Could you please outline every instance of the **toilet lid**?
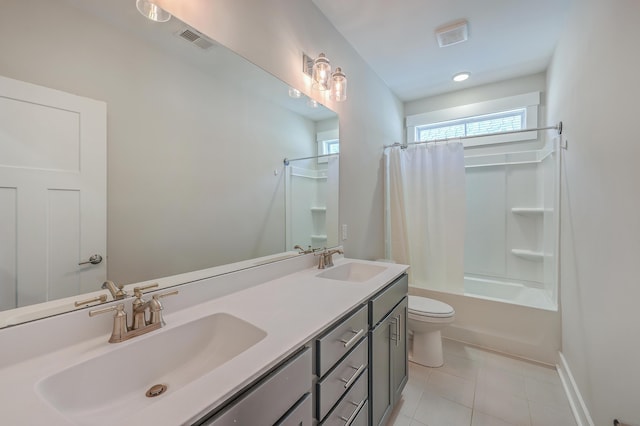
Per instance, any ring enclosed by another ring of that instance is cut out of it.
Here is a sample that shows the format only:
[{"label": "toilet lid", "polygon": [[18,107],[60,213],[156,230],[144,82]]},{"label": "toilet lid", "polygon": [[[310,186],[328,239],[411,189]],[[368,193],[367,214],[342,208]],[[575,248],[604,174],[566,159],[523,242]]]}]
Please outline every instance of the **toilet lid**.
[{"label": "toilet lid", "polygon": [[423,297],[415,296],[408,296],[408,310],[411,314],[430,317],[449,317],[454,315],[455,313],[454,309],[449,305],[443,302]]}]

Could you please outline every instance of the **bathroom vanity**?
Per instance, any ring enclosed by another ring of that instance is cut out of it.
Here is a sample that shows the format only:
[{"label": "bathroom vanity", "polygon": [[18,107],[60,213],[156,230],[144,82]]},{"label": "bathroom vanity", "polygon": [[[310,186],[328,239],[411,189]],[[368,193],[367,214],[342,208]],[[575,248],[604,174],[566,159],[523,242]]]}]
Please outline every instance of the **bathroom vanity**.
[{"label": "bathroom vanity", "polygon": [[[108,343],[113,321],[110,314],[89,318],[86,309],[1,330],[0,397],[4,401],[3,420],[10,424],[93,425],[121,423],[223,425],[232,424],[271,425],[384,424],[407,380],[406,323],[407,266],[338,258],[333,267],[318,271],[317,260],[312,254],[177,286],[179,294],[164,301],[165,327],[120,343]],[[165,390],[158,390],[153,385],[166,385]]]}]

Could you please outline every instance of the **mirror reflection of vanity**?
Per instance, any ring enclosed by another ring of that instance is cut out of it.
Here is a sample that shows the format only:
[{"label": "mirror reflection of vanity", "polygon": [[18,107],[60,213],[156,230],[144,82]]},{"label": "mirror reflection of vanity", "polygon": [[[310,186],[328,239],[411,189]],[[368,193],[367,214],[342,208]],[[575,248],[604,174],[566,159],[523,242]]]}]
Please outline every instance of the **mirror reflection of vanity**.
[{"label": "mirror reflection of vanity", "polygon": [[[227,49],[202,37],[195,42],[185,40],[184,29],[199,34],[174,18],[165,24],[150,23],[137,13],[134,0],[10,0],[3,3],[0,19],[0,75],[106,103],[107,177],[107,251],[105,258],[107,278],[123,285],[235,263],[223,272],[258,264],[247,259],[279,260],[287,253],[294,256],[293,245],[333,246],[337,244],[337,161],[304,160],[293,173],[282,160],[317,156],[321,134],[337,133],[338,116],[324,107],[311,108],[305,96],[296,99],[288,96],[288,86]],[[303,168],[314,183],[314,197],[300,208],[301,197],[292,195],[292,177]],[[299,235],[308,235],[309,243],[291,232],[309,225]],[[97,281],[94,288],[82,288],[79,293],[96,292],[102,283]],[[20,305],[20,301],[5,301],[5,310]],[[78,253],[80,262],[94,253]],[[14,285],[3,277],[2,286]],[[40,316],[49,315],[44,304]],[[309,215],[306,219],[294,215]]]}]

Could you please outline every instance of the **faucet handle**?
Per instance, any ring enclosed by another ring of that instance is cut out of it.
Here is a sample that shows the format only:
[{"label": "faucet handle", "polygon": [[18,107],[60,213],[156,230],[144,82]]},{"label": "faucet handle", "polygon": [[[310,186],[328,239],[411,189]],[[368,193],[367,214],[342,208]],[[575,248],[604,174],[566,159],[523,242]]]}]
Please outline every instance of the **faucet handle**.
[{"label": "faucet handle", "polygon": [[142,294],[144,291],[149,289],[158,287],[159,284],[158,283],[155,283],[144,286],[136,287],[133,289],[135,297],[140,298],[141,298]]},{"label": "faucet handle", "polygon": [[113,305],[108,307],[95,310],[90,310],[88,313],[90,317],[96,316],[96,315],[109,312],[115,310],[120,310],[124,311],[124,304],[116,304],[118,305]]},{"label": "faucet handle", "polygon": [[111,311],[116,310],[116,315],[115,313],[112,333],[109,342],[114,343],[122,341],[124,337],[128,332],[127,325],[127,315],[124,309],[124,303],[119,303],[119,304],[104,308],[95,310],[89,311],[90,318],[99,314],[106,313]]},{"label": "faucet handle", "polygon": [[81,301],[77,301],[73,304],[77,307],[81,307],[79,306],[85,305],[96,302],[105,303],[107,300],[107,296],[106,294],[102,294],[102,295],[86,300]]},{"label": "faucet handle", "polygon": [[154,294],[149,304],[150,314],[150,324],[160,323],[163,327],[165,324],[161,311],[164,309],[159,299],[165,297],[178,294],[179,293],[178,289],[173,291],[168,292],[161,294]]}]

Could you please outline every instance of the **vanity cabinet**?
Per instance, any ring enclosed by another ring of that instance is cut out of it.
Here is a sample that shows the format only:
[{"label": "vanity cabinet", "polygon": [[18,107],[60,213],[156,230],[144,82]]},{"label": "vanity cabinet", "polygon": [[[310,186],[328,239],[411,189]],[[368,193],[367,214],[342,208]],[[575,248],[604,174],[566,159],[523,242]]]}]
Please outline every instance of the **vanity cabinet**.
[{"label": "vanity cabinet", "polygon": [[317,422],[322,425],[345,424],[353,425],[357,417],[366,424],[368,421],[368,413],[361,413],[368,400],[368,374],[367,369],[369,358],[369,348],[367,336],[368,326],[368,307],[364,305],[335,324],[315,339],[315,405],[314,416]]},{"label": "vanity cabinet", "polygon": [[[404,297],[400,303],[396,307],[389,315],[394,326],[397,326],[397,332],[391,336],[390,342],[391,362],[391,378],[390,383],[394,406],[401,398],[404,387],[408,381],[407,330],[408,308],[408,298]],[[394,319],[397,315],[397,321]]]},{"label": "vanity cabinet", "polygon": [[200,426],[220,426],[239,425],[266,426],[279,425],[312,426],[312,408],[310,393],[312,383],[309,373],[312,367],[312,354],[310,348],[304,348],[282,363],[270,373],[231,402],[221,410],[210,414],[194,424]]},{"label": "vanity cabinet", "polygon": [[312,397],[310,393],[308,393],[286,414],[276,424],[276,426],[311,426],[312,420]]},{"label": "vanity cabinet", "polygon": [[335,407],[320,424],[323,426],[354,426],[358,425],[364,426],[368,425],[368,375],[365,371],[348,390],[340,401]]},{"label": "vanity cabinet", "polygon": [[302,426],[363,426],[385,424],[407,381],[407,305],[408,281],[406,275],[402,275],[357,308],[336,321],[310,341],[306,346],[253,385],[233,399],[223,408],[213,412],[195,425],[199,426],[255,425]]},{"label": "vanity cabinet", "polygon": [[369,387],[370,403],[369,412],[372,425],[378,425],[385,424],[393,408],[400,398],[403,389],[408,379],[407,352],[407,335],[408,281],[407,276],[403,275],[370,300],[370,320],[371,328],[369,332]]}]

